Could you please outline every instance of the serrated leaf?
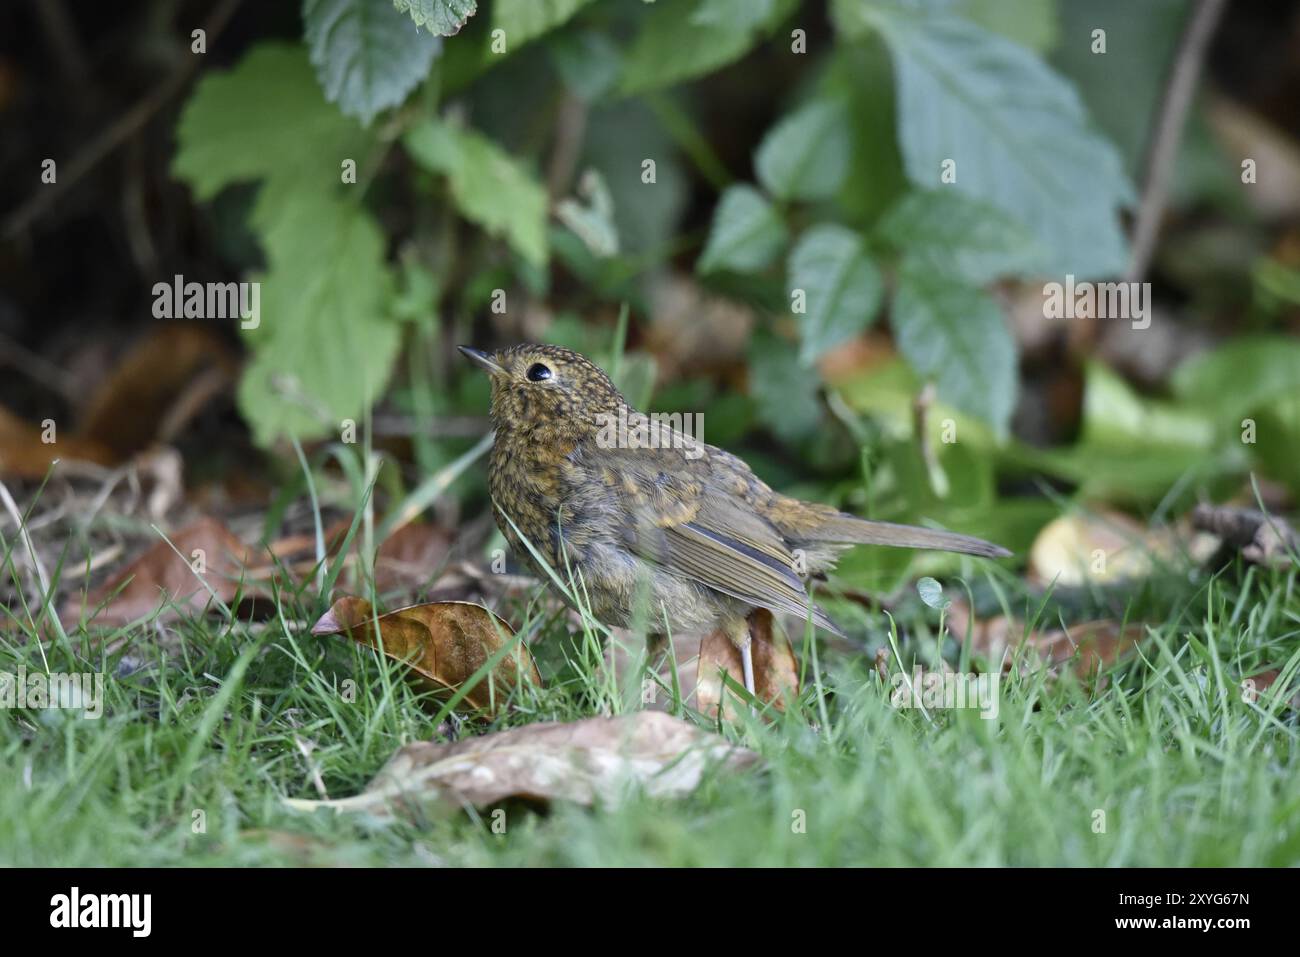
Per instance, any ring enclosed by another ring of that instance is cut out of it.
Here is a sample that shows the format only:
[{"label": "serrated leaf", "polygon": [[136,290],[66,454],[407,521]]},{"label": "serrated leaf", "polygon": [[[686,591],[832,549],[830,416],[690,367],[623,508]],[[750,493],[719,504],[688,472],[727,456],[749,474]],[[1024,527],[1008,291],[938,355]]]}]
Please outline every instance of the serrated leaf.
[{"label": "serrated leaf", "polygon": [[547,260],[546,224],[548,205],[547,193],[533,176],[500,147],[479,133],[455,127],[437,120],[428,120],[408,132],[402,141],[413,158],[428,170],[445,175],[459,211],[491,235],[504,237],[521,256],[535,266],[543,266]]},{"label": "serrated leaf", "polygon": [[250,223],[262,242],[268,270],[261,280],[258,327],[244,330],[253,355],[239,386],[239,406],[263,446],[282,436],[317,437],[335,430],[343,418],[356,418],[382,391],[398,348],[399,328],[387,315],[391,289],[383,236],[367,212],[345,195],[340,176],[340,162],[367,154],[373,140],[356,124],[323,99],[302,47],[268,44],[255,47],[232,71],[205,75],[186,105],[178,127],[179,149],[173,165],[174,173],[189,182],[198,199],[208,199],[230,183],[262,180]]},{"label": "serrated leaf", "polygon": [[922,187],[938,186],[946,163],[954,163],[955,188],[991,202],[1028,227],[1045,248],[1046,269],[1083,278],[1120,273],[1127,264],[1127,247],[1119,220],[1119,210],[1134,196],[1115,147],[1093,129],[1074,88],[1031,52],[960,17],[883,3],[870,5],[841,0],[835,7],[840,28],[851,36],[877,28],[888,43],[895,62],[900,143],[909,179]]},{"label": "serrated leaf", "polygon": [[842,102],[832,99],[813,101],[785,117],[767,132],[755,155],[755,165],[758,179],[771,194],[780,199],[818,200],[832,197],[844,181],[850,161],[850,130],[847,112]]},{"label": "serrated leaf", "polygon": [[1043,268],[1041,249],[1025,227],[995,207],[950,189],[911,191],[885,215],[878,228],[879,233],[914,261],[961,278],[974,285],[983,285],[999,277],[1024,275]]},{"label": "serrated leaf", "polygon": [[997,304],[989,296],[975,288],[928,269],[905,261],[900,268],[897,293],[893,301],[891,319],[898,349],[923,378],[936,382],[940,398],[991,424],[999,436],[1006,434],[1014,403],[1017,377],[1015,344]]},{"label": "serrated leaf", "polygon": [[806,313],[796,317],[800,327],[800,360],[809,365],[823,353],[860,333],[874,320],[880,305],[883,285],[879,271],[867,253],[863,241],[856,233],[840,225],[826,224],[813,227],[803,235],[791,254],[788,266],[788,286],[792,296],[802,289]]},{"label": "serrated leaf", "polygon": [[458,33],[470,17],[476,13],[477,5],[475,0],[393,0],[393,5],[399,13],[407,13],[417,27],[423,27],[431,33],[440,36],[452,36]]},{"label": "serrated leaf", "polygon": [[359,205],[311,190],[301,189],[259,199],[252,222],[262,237],[268,268],[261,280],[261,323],[244,332],[254,356],[239,385],[238,403],[259,444],[268,445],[279,437],[316,438],[336,431],[343,419],[355,419],[382,394],[400,344],[400,326],[387,315],[394,285],[385,263],[385,239],[371,217]]},{"label": "serrated leaf", "polygon": [[579,10],[592,0],[495,0],[492,17],[492,28],[504,30],[510,49],[523,44],[565,23]]},{"label": "serrated leaf", "polygon": [[263,193],[282,187],[324,190],[339,185],[342,160],[358,160],[369,151],[373,138],[323,99],[304,50],[295,44],[259,44],[232,70],[205,74],[186,104],[177,128],[178,151],[173,163],[173,174],[189,183],[198,200],[208,200],[230,183],[260,179],[271,181]]},{"label": "serrated leaf", "polygon": [[780,216],[768,201],[755,188],[742,184],[729,187],[723,193],[716,208],[705,248],[697,264],[697,271],[706,273],[724,269],[740,272],[753,272],[763,268],[773,261],[787,240],[786,228]]},{"label": "serrated leaf", "polygon": [[306,41],[319,82],[330,102],[337,104],[346,115],[358,117],[367,125],[378,111],[397,105],[426,77],[442,43],[440,39],[418,30],[381,0],[305,0],[303,11]]},{"label": "serrated leaf", "polygon": [[696,0],[659,0],[648,13],[627,57],[621,90],[628,94],[660,88],[713,71],[738,59],[750,49],[764,31],[774,26],[792,10],[798,0],[760,0],[743,4],[710,0],[702,5]]}]

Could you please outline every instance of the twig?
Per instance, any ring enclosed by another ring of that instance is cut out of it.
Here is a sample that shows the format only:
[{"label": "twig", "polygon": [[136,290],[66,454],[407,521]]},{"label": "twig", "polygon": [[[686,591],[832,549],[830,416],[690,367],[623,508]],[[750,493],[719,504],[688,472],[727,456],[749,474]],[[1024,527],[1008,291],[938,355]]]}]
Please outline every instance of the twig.
[{"label": "twig", "polygon": [[1226,0],[1198,0],[1183,32],[1161,100],[1157,128],[1146,158],[1143,192],[1135,221],[1130,264],[1126,277],[1130,281],[1141,281],[1149,267],[1167,200],[1169,183],[1186,119],[1203,65],[1208,45],[1226,4]]},{"label": "twig", "polygon": [[0,365],[6,365],[71,402],[79,398],[83,388],[77,377],[25,347],[7,336],[0,334]]},{"label": "twig", "polygon": [[89,72],[85,55],[72,20],[69,16],[62,0],[31,0],[53,53],[71,88],[79,88],[84,84]]},{"label": "twig", "polygon": [[[129,109],[64,165],[56,182],[41,189],[6,218],[0,233],[7,241],[25,230],[54,204],[66,192],[107,156],[140,129],[185,83],[199,67],[202,58],[192,56],[151,93]],[[242,0],[224,0],[203,27],[209,44],[215,41]]]}]

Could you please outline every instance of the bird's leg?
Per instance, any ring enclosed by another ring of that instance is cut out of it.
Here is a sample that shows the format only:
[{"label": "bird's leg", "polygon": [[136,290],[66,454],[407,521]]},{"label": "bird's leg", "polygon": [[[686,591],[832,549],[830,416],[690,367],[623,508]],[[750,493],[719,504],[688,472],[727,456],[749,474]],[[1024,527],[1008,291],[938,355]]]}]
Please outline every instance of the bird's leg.
[{"label": "bird's leg", "polygon": [[741,653],[744,683],[746,689],[749,694],[756,697],[751,647],[752,643],[748,619],[738,615],[728,620],[725,626],[727,636],[732,643]]},{"label": "bird's leg", "polygon": [[741,648],[742,662],[745,686],[752,698],[756,693],[753,669],[750,635],[746,634],[744,642]]}]

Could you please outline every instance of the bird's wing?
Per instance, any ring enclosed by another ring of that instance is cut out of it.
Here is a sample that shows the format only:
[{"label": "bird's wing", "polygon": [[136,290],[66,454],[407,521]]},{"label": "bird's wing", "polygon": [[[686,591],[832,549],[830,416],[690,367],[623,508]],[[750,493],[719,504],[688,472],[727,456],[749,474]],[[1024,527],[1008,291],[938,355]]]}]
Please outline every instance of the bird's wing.
[{"label": "bird's wing", "polygon": [[839,635],[839,629],[809,597],[796,570],[794,557],[778,531],[743,500],[716,486],[708,458],[688,460],[677,450],[603,450],[600,461],[606,484],[620,496],[626,521],[621,530],[625,544],[637,555],[748,604],[803,617]]}]

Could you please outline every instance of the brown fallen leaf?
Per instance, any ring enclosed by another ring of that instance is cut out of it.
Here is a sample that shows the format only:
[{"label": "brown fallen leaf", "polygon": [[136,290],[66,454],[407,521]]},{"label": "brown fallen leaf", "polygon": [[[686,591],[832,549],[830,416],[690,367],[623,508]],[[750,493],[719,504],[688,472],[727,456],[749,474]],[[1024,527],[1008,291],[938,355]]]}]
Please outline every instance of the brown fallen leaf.
[{"label": "brown fallen leaf", "polygon": [[[1280,669],[1270,669],[1243,679],[1240,685],[1243,699],[1254,704],[1275,685],[1281,674]],[[1300,690],[1285,703],[1287,707],[1295,711],[1300,711]]]},{"label": "brown fallen leaf", "polygon": [[[674,661],[677,674],[677,689],[683,703],[694,706],[697,672],[696,663],[702,639],[698,632],[674,632],[671,637],[671,650],[664,635],[646,636],[629,629],[614,627],[605,648],[605,665],[613,671],[621,688],[639,684],[641,707],[648,709],[671,711],[675,708],[672,692]],[[575,631],[581,628],[580,619],[574,622]],[[648,671],[658,676],[658,681]]]},{"label": "brown fallen leaf", "polygon": [[[343,634],[408,665],[423,689],[438,692],[457,690],[515,634],[508,624],[481,605],[455,601],[427,603],[401,608],[375,617],[371,603],[359,598],[346,597],[336,600],[331,609],[314,624],[312,634],[318,636]],[[523,675],[540,686],[541,677],[527,647],[521,641],[514,654],[506,655],[488,676],[467,693],[464,700],[477,709],[498,710]]]},{"label": "brown fallen leaf", "polygon": [[215,395],[229,388],[238,364],[229,346],[214,333],[193,323],[157,327],[154,332],[130,348],[100,385],[92,390],[79,413],[75,429],[60,420],[52,431],[0,408],[0,474],[21,478],[42,479],[53,459],[81,461],[107,466],[119,464],[159,443],[169,443]]},{"label": "brown fallen leaf", "polygon": [[152,333],[134,344],[124,353],[108,376],[91,395],[80,415],[79,433],[110,449],[118,462],[158,441],[169,441],[209,400],[233,382],[238,364],[229,345],[212,331],[195,323],[157,325]]},{"label": "brown fallen leaf", "polygon": [[[799,692],[798,665],[788,641],[783,633],[774,627],[772,614],[765,609],[756,609],[749,618],[756,698],[784,712],[786,695],[797,696]],[[723,697],[722,671],[728,672],[734,680],[743,683],[743,667],[740,652],[720,629],[703,637],[697,667],[696,708],[711,716],[716,716]]]},{"label": "brown fallen leaf", "polygon": [[445,529],[428,522],[411,522],[399,527],[380,545],[375,558],[374,572],[376,589],[380,592],[417,588],[429,584],[445,563],[454,537]]},{"label": "brown fallen leaf", "polygon": [[161,540],[87,596],[84,608],[78,595],[73,596],[64,606],[60,617],[67,623],[78,621],[83,611],[89,615],[88,624],[115,626],[150,616],[157,611],[162,619],[175,618],[183,611],[202,612],[212,601],[212,592],[226,604],[234,599],[243,581],[243,594],[259,594],[259,590],[248,574],[253,553],[218,520],[206,517],[169,536],[172,544]]},{"label": "brown fallen leaf", "polygon": [[[99,465],[109,465],[114,459],[112,452],[97,441],[72,434],[61,434],[56,425],[52,433],[0,407],[0,476],[24,479],[43,479],[54,459],[92,462]],[[46,437],[53,437],[56,441],[46,442]]]},{"label": "brown fallen leaf", "polygon": [[287,805],[304,811],[326,806],[341,811],[362,811],[381,816],[429,808],[453,811],[466,806],[485,807],[512,797],[540,801],[564,800],[586,805],[616,802],[633,786],[654,797],[673,797],[693,792],[710,769],[740,770],[758,763],[758,755],[723,738],[663,712],[645,711],[618,717],[595,717],[569,723],[538,723],[450,743],[416,742],[398,750],[361,795],[335,800],[286,800]]},{"label": "brown fallen leaf", "polygon": [[[970,627],[972,652],[1007,670],[1015,659],[1028,653],[1032,662],[1054,674],[1072,661],[1074,674],[1083,680],[1091,679],[1100,669],[1111,666],[1133,651],[1145,634],[1145,627],[1139,623],[1121,624],[1113,620],[1103,619],[1070,625],[1066,628],[1032,630],[1026,635],[1024,622],[1000,615],[984,620],[976,620]],[[970,619],[969,611],[964,602],[954,602],[948,613],[949,630],[956,640],[964,641]]]}]

